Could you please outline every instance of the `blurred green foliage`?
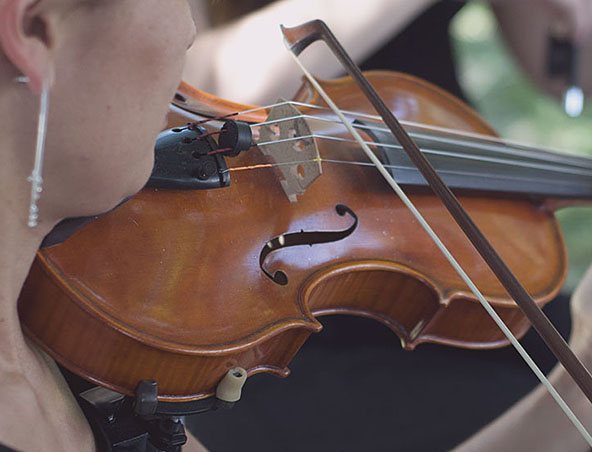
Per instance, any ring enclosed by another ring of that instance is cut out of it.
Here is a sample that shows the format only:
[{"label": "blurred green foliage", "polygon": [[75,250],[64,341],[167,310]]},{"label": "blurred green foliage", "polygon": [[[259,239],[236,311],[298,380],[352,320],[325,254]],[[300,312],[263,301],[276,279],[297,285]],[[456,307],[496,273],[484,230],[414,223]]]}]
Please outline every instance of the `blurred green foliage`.
[{"label": "blurred green foliage", "polygon": [[[535,145],[563,149],[569,152],[592,155],[592,99],[588,104],[582,116],[574,119],[567,116],[558,102],[539,91],[522,73],[506,49],[497,27],[496,19],[487,4],[478,1],[468,3],[455,18],[450,29],[455,51],[459,77],[466,94],[480,114],[504,137]],[[568,279],[564,290],[572,291],[592,261],[592,207],[578,207],[559,210],[557,215],[566,239],[569,261]]]}]

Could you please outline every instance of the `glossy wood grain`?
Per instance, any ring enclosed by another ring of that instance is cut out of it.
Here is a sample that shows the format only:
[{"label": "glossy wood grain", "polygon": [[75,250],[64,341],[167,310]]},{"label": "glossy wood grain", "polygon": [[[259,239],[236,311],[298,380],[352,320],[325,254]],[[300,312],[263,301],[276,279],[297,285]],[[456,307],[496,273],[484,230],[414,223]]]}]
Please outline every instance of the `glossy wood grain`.
[{"label": "glossy wood grain", "polygon": [[[229,368],[242,365],[251,374],[265,370],[286,376],[288,363],[309,335],[322,329],[317,316],[334,313],[361,315],[383,322],[397,333],[405,347],[411,349],[424,341],[476,348],[498,347],[508,342],[375,169],[363,166],[323,163],[323,173],[296,203],[290,203],[281,188],[277,172],[267,169],[233,172],[231,187],[207,191],[185,192],[146,189],[122,207],[85,227],[62,245],[40,252],[21,296],[19,309],[26,333],[66,367],[99,384],[130,395],[142,379],[158,380],[161,400],[192,400],[209,396]],[[551,210],[527,200],[462,196],[462,203],[540,306],[554,297],[565,278],[566,264],[563,240]],[[375,72],[369,78],[400,119],[489,134],[494,131],[462,102],[425,82],[399,74]],[[427,193],[415,193],[410,197],[515,333],[523,335],[529,325],[439,202]],[[282,269],[290,278],[287,286],[276,285],[259,270],[259,252],[271,238],[289,232],[347,229],[352,221],[335,213],[335,204],[345,204],[357,214],[360,224],[352,235],[335,243],[282,249],[271,254],[266,262],[271,271]],[[322,83],[343,109],[372,112],[349,79]],[[185,90],[181,108],[204,110],[210,115],[227,114],[231,108],[248,109]],[[320,155],[326,159],[362,161],[363,154],[355,145],[319,140]],[[255,148],[228,162],[234,167],[264,163],[267,159]],[[299,101],[320,103],[307,84],[296,95]],[[177,113],[170,115],[171,127],[187,122],[187,118]],[[340,126],[325,127],[324,133],[342,134]],[[252,120],[261,121],[260,112]]]}]

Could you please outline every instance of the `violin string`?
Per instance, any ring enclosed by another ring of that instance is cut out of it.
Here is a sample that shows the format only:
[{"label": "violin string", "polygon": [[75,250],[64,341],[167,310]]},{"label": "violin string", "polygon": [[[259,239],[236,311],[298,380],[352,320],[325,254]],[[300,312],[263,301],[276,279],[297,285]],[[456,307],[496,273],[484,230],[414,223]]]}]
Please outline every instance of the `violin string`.
[{"label": "violin string", "polygon": [[202,140],[210,136],[219,135],[226,133],[226,130],[215,130],[217,131],[207,132],[202,134],[197,137],[198,140]]},{"label": "violin string", "polygon": [[[588,171],[584,169],[574,168],[569,169],[540,163],[536,163],[517,161],[492,157],[476,156],[469,154],[460,153],[448,151],[441,151],[430,149],[422,148],[420,152],[429,155],[441,156],[458,159],[492,163],[515,167],[520,167],[574,175],[587,176],[592,176],[592,171]],[[357,140],[340,137],[316,134],[311,134],[298,137],[293,137],[257,143],[258,146],[270,146],[276,144],[287,142],[304,140],[309,138],[352,143],[357,143]],[[363,141],[368,146],[403,150],[403,146],[396,144],[375,142]]]},{"label": "violin string", "polygon": [[238,167],[231,167],[221,172],[223,173],[228,172],[233,172],[250,170],[259,169],[266,169],[276,167],[287,166],[300,165],[315,162],[324,162],[326,159],[319,158],[315,158],[315,159],[287,162],[262,164],[246,166]]},{"label": "violin string", "polygon": [[[543,146],[536,146],[516,140],[512,140],[495,136],[479,133],[426,124],[407,120],[400,120],[401,124],[410,128],[416,128],[462,137],[470,138],[482,141],[496,143],[514,148],[528,150],[534,153],[547,152],[553,154],[558,154],[580,158],[583,156],[565,150]],[[278,106],[291,105],[306,108],[331,112],[329,108],[322,106],[304,103],[296,101],[284,101],[266,106],[257,107],[237,113],[240,115],[264,110],[268,110]],[[383,119],[379,116],[365,113],[346,110],[342,110],[343,113],[356,119],[366,119],[381,123]],[[327,119],[319,116],[309,116],[313,119],[325,120]],[[251,124],[252,128],[264,123],[262,123]],[[387,128],[382,128],[383,131],[390,132]],[[332,120],[332,122],[339,123],[339,121]],[[467,143],[474,143],[470,141]]]},{"label": "violin string", "polygon": [[[514,152],[520,150],[526,151],[528,156],[541,159],[541,152],[544,152],[549,159],[560,159],[564,157],[574,157],[581,160],[581,164],[592,167],[592,160],[587,157],[556,148],[541,146],[535,146],[516,140],[511,140],[490,135],[431,125],[410,121],[400,120],[402,125],[450,135],[475,139],[479,141],[497,143],[506,149],[510,149]],[[193,121],[198,124],[204,123],[271,109],[278,106],[290,105],[326,111],[331,111],[330,108],[296,101],[282,101],[276,103],[257,107],[221,116]],[[382,122],[382,118],[378,116],[361,112],[342,110],[344,114],[352,116],[356,119],[361,118]],[[312,115],[301,115],[312,119],[340,123],[339,121]],[[448,141],[458,145],[474,146],[478,144],[474,141]],[[196,114],[175,106],[171,104],[171,109],[176,110],[185,115],[190,114],[198,118]],[[358,128],[364,128],[391,133],[388,129],[380,127],[375,128],[370,126],[357,125]],[[440,136],[434,137],[416,135],[415,137],[436,140],[440,139],[451,140]],[[280,120],[251,124],[252,128],[275,122],[280,122]],[[297,119],[301,116],[283,119]]]},{"label": "violin string", "polygon": [[207,155],[212,155],[220,153],[228,152],[233,150],[233,148],[232,147],[228,147],[226,148],[216,149],[212,151],[207,152],[206,156]]},{"label": "violin string", "polygon": [[233,112],[228,114],[215,117],[202,119],[189,124],[187,124],[186,128],[190,128],[198,125],[202,125],[211,122],[215,121],[219,121],[233,117],[239,115],[239,113],[235,112]]},{"label": "violin string", "polygon": [[[455,269],[475,294],[481,303],[519,353],[574,425],[592,447],[592,438],[571,410],[530,357],[469,278],[440,240],[433,232],[430,227],[397,184],[384,169],[380,170],[381,164],[344,116],[346,114],[380,121],[382,119],[373,115],[359,114],[355,112],[347,112],[341,113],[333,103],[332,108],[352,134],[358,138],[361,146],[367,153],[371,160],[376,159],[375,165],[411,211],[429,235],[434,235],[433,240]],[[508,144],[530,150],[534,148],[519,142],[507,140],[502,140],[496,137],[468,132],[461,132],[456,130],[433,126],[429,126],[408,121],[400,121],[405,125],[467,137],[475,138],[480,140]],[[283,105],[290,104],[314,108],[329,109],[295,102],[286,101],[274,105]],[[236,114],[239,115],[266,109],[268,107],[258,107]],[[542,147],[538,149],[550,152],[556,152],[556,150]],[[268,167],[271,165],[256,165],[247,168]],[[295,56],[294,58],[306,74],[307,72]],[[314,85],[317,81],[309,74],[309,78]],[[320,86],[316,86],[319,93],[324,92]],[[332,101],[326,99],[327,103],[331,105]],[[184,114],[188,113],[182,110]]]},{"label": "violin string", "polygon": [[216,130],[218,131],[207,132],[200,135],[196,137],[189,138],[189,137],[185,138],[182,140],[184,144],[190,144],[196,141],[200,141],[205,139],[210,136],[218,135],[222,135],[226,132],[222,130]]},{"label": "violin string", "polygon": [[348,129],[350,133],[354,136],[376,167],[431,238],[455,270],[477,298],[488,313],[549,392],[587,442],[592,446],[592,437],[542,372],[515,337],[480,291],[421,214],[364,141],[359,134],[349,123],[347,119],[308,70],[304,66],[294,53],[289,52],[310,82],[320,95]]},{"label": "violin string", "polygon": [[[454,145],[483,150],[506,155],[513,157],[520,156],[528,158],[532,160],[544,162],[554,162],[566,167],[587,168],[592,169],[592,159],[586,159],[585,157],[577,156],[578,162],[573,164],[566,161],[566,156],[559,154],[540,153],[531,149],[514,149],[510,147],[501,145],[489,145],[482,143],[472,141],[460,140],[439,136],[433,136],[415,132],[408,132],[412,138],[421,139],[439,144],[445,143]],[[271,120],[251,125],[251,127],[259,127],[299,119],[306,119],[341,124],[340,122],[333,119],[312,116],[310,115],[301,115],[275,120]],[[358,129],[382,132],[392,135],[388,128],[371,126],[364,124],[356,124],[352,126]],[[381,144],[384,148],[388,145]]]},{"label": "violin string", "polygon": [[[410,137],[434,141],[438,143],[444,142],[461,146],[475,147],[484,150],[508,154],[512,156],[519,155],[541,161],[557,162],[565,166],[572,166],[578,168],[584,167],[592,169],[592,159],[558,150],[544,147],[534,147],[515,141],[502,139],[497,137],[424,124],[408,121],[401,121],[401,124],[433,131],[444,132],[451,135],[470,137],[483,141],[492,141],[500,144],[489,147],[485,144],[473,141],[457,140],[440,136],[432,136],[410,131]],[[280,106],[291,105],[330,111],[327,107],[318,106],[295,101],[283,101],[274,104],[250,109],[200,121],[194,121],[194,123],[207,122],[269,109]],[[301,115],[253,124],[250,127],[258,127],[270,124],[301,118],[341,124],[341,122],[333,119],[309,115]],[[352,116],[376,120],[381,120],[379,116],[349,111],[343,112]],[[376,127],[367,125],[355,125],[356,128],[390,133],[390,130],[380,126]],[[570,164],[564,160],[570,157],[574,157],[578,159],[577,163]],[[185,114],[190,113],[177,107],[171,106]]]},{"label": "violin string", "polygon": [[[539,161],[555,162],[565,166],[583,167],[592,169],[592,159],[582,156],[566,155],[543,152],[534,148],[524,149],[526,148],[513,148],[508,146],[498,145],[488,145],[478,142],[470,142],[469,147],[481,150],[507,154],[515,156],[520,156]],[[460,146],[466,145],[467,142],[450,138],[440,136],[438,137],[427,135],[420,133],[412,133],[414,138],[422,139],[435,142],[439,144],[444,143]],[[574,163],[567,161],[571,157],[576,157],[578,160]]]},{"label": "violin string", "polygon": [[[350,165],[370,168],[375,169],[375,164],[368,162],[354,161],[331,159],[318,157],[313,159],[274,163],[234,167],[230,167],[221,172],[230,172],[251,170],[260,169],[268,169],[276,167],[289,166],[293,166],[316,162],[324,163]],[[514,181],[537,183],[541,181],[536,179],[525,177],[520,177],[504,175],[492,175],[467,171],[449,170],[438,170],[438,174],[461,176],[465,176],[478,177],[484,179],[502,179],[509,182]],[[412,169],[407,166],[388,164],[383,164],[384,168],[402,171]],[[578,185],[580,184],[571,182],[572,185]]]}]

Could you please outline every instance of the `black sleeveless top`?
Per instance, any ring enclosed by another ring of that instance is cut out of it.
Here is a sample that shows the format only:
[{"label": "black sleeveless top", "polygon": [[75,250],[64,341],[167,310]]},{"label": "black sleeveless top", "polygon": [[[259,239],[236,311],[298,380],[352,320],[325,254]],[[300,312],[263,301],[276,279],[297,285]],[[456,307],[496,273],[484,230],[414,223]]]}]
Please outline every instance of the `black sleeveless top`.
[{"label": "black sleeveless top", "polygon": [[0,445],[0,452],[19,452],[15,450],[1,444]]},{"label": "black sleeveless top", "polygon": [[363,70],[378,69],[392,70],[413,75],[433,83],[461,99],[466,100],[458,82],[451,45],[448,33],[450,23],[455,15],[463,6],[464,2],[445,0],[441,0],[428,9],[402,31],[360,65]]}]

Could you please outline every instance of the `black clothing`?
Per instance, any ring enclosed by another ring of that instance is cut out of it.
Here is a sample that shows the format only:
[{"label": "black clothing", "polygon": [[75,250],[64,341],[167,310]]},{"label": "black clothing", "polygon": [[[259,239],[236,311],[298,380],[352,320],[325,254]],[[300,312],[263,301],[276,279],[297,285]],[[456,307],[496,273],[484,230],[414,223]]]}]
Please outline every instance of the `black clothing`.
[{"label": "black clothing", "polygon": [[[447,452],[503,413],[538,384],[538,380],[512,347],[493,350],[467,350],[431,344],[420,344],[415,351],[404,351],[391,330],[370,319],[345,316],[328,316],[319,318],[325,330],[311,336],[290,364],[291,374],[286,380],[264,373],[247,379],[242,398],[231,411],[222,410],[188,417],[187,425],[211,452],[223,452],[237,450],[267,452],[324,452],[328,451],[351,452],[367,451],[378,452],[406,451],[421,452]],[[570,337],[569,296],[562,296],[548,304],[545,311],[564,337]],[[534,331],[530,331],[521,342],[546,374],[556,361]]]},{"label": "black clothing", "polygon": [[360,65],[363,70],[378,69],[388,69],[414,75],[435,84],[454,95],[465,100],[462,90],[458,82],[448,30],[451,21],[454,16],[463,6],[465,2],[451,1],[440,1],[428,9],[399,34],[395,36],[379,50]]}]

